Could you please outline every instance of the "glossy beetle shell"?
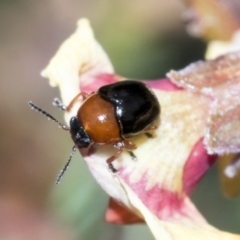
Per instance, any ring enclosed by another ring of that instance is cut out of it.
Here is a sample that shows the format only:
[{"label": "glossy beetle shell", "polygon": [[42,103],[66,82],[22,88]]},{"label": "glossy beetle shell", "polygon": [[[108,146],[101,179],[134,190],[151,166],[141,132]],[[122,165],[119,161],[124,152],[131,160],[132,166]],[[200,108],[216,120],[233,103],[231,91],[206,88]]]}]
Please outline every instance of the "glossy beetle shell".
[{"label": "glossy beetle shell", "polygon": [[144,130],[149,126],[156,120],[160,113],[160,107],[157,99],[153,92],[143,83],[138,81],[127,80],[129,81],[125,81],[119,82],[101,87],[97,93],[107,101],[113,104],[115,108],[115,114],[121,129],[122,136],[126,137],[130,137],[138,134]]},{"label": "glossy beetle shell", "polygon": [[70,132],[76,147],[80,149],[89,147],[93,143],[100,145],[112,145],[119,150],[114,155],[105,160],[110,170],[113,172],[117,172],[112,163],[116,159],[119,157],[125,148],[131,151],[137,148],[135,144],[127,139],[142,132],[147,132],[155,129],[157,127],[152,125],[160,114],[160,106],[156,97],[152,91],[142,82],[128,80],[126,81],[119,82],[101,87],[97,92],[89,95],[83,92],[78,94],[70,103],[66,109],[68,112],[81,95],[85,100],[78,111],[77,116],[71,118],[70,123]]}]

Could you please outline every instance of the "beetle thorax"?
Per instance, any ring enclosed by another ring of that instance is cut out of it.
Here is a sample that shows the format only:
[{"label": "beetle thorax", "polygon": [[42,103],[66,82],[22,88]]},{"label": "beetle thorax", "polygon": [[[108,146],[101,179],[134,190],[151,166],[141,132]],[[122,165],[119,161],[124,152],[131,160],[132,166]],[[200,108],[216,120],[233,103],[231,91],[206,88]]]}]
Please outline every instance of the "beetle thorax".
[{"label": "beetle thorax", "polygon": [[115,110],[113,105],[105,100],[98,94],[93,94],[84,101],[78,112],[77,117],[81,122],[85,130],[88,134],[91,140],[95,143],[100,145],[109,144],[113,144],[121,140],[120,128],[115,115]]}]

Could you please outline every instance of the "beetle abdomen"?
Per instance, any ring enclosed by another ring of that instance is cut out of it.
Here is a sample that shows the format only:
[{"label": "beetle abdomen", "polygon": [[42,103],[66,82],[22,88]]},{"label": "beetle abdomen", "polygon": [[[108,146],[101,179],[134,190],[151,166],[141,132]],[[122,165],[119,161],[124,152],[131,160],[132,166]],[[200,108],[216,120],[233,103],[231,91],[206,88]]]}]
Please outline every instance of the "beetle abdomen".
[{"label": "beetle abdomen", "polygon": [[147,87],[144,83],[136,81],[128,80],[104,86],[99,89],[98,94],[106,100],[110,102],[114,105],[115,109],[116,116],[121,128],[122,135],[126,137],[134,136],[139,133],[145,129],[154,122],[160,113],[160,107],[157,99],[153,92]]}]

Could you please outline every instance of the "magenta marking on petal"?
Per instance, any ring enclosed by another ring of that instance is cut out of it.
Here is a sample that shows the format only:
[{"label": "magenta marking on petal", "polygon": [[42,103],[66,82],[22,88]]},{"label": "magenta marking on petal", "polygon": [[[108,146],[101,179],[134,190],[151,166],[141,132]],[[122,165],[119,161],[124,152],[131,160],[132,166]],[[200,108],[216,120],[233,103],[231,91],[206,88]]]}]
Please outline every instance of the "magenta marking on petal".
[{"label": "magenta marking on petal", "polygon": [[[93,76],[89,76],[89,79],[91,79],[91,81],[80,81],[80,87],[81,91],[89,93],[97,91],[101,86],[102,86],[116,82],[118,80],[115,74],[109,74],[105,73],[107,74],[100,74]],[[153,88],[165,91],[175,91],[184,90],[173,83],[168,79],[160,79],[162,80],[142,81],[151,88]]]},{"label": "magenta marking on petal", "polygon": [[180,211],[183,206],[182,198],[179,198],[179,197],[176,192],[172,192],[168,190],[162,188],[157,185],[156,186],[149,190],[143,192],[141,195],[143,202],[149,209],[151,211],[160,219],[169,219],[174,215],[176,211]]},{"label": "magenta marking on petal", "polygon": [[184,167],[183,176],[183,188],[185,193],[189,195],[193,191],[195,187],[207,171],[215,162],[217,158],[217,156],[215,155],[211,155],[207,154],[207,152],[203,144],[203,140],[201,138],[195,145],[192,150],[186,163]]},{"label": "magenta marking on petal", "polygon": [[82,92],[90,93],[95,92],[102,86],[113,83],[117,81],[116,76],[117,75],[112,74],[105,73],[107,74],[105,74],[101,73],[103,74],[98,74],[93,76],[89,76],[89,79],[91,79],[91,81],[80,81],[80,88]]},{"label": "magenta marking on petal", "polygon": [[144,81],[144,83],[148,85],[151,88],[153,88],[165,91],[177,91],[182,90],[184,89],[179,87],[173,83],[168,79],[160,79],[160,80]]},{"label": "magenta marking on petal", "polygon": [[180,213],[183,215],[188,215],[185,212],[184,193],[181,197],[177,192],[173,192],[169,190],[162,188],[158,185],[156,185],[150,189],[146,189],[146,180],[147,176],[144,174],[142,177],[141,181],[140,181],[136,183],[131,183],[129,180],[129,176],[125,174],[123,175],[122,176],[123,172],[122,170],[119,174],[141,200],[150,211],[156,216],[160,219],[164,220],[168,220],[173,219],[175,214]]}]

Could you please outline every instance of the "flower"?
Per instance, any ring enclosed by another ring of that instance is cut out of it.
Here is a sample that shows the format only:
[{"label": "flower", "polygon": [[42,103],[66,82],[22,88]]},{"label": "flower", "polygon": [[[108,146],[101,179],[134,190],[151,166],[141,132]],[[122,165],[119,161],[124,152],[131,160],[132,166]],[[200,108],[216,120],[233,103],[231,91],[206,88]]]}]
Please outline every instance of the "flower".
[{"label": "flower", "polygon": [[[81,152],[92,174],[104,190],[110,195],[111,199],[106,217],[108,221],[119,223],[131,223],[145,221],[148,225],[156,239],[183,239],[192,238],[193,234],[195,239],[238,239],[239,236],[222,232],[209,225],[196,208],[188,197],[200,179],[216,159],[216,155],[208,155],[216,151],[204,146],[203,139],[206,145],[206,129],[215,128],[209,122],[209,116],[213,116],[213,96],[206,94],[200,88],[195,91],[191,91],[191,86],[187,80],[185,86],[180,80],[188,77],[190,70],[194,68],[194,73],[198,71],[204,63],[197,64],[179,72],[170,72],[168,76],[173,81],[167,80],[145,82],[155,93],[161,106],[161,116],[158,122],[158,127],[151,138],[142,133],[131,140],[138,146],[134,153],[137,159],[133,160],[131,154],[126,151],[113,163],[118,172],[114,175],[108,168],[106,160],[114,151],[113,146],[96,146]],[[49,78],[51,86],[59,86],[63,102],[66,106],[80,91],[90,93],[97,90],[101,86],[125,79],[115,74],[110,61],[101,47],[95,39],[87,19],[80,19],[78,23],[78,27],[75,33],[64,42],[47,67],[42,72],[42,76]],[[64,116],[68,123],[71,116],[75,116],[82,101],[80,100],[72,110]],[[215,90],[216,99],[220,99],[222,91]],[[205,63],[207,69],[210,63]]]}]

